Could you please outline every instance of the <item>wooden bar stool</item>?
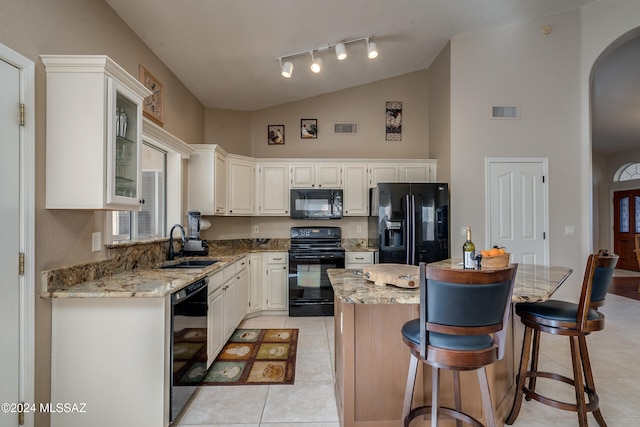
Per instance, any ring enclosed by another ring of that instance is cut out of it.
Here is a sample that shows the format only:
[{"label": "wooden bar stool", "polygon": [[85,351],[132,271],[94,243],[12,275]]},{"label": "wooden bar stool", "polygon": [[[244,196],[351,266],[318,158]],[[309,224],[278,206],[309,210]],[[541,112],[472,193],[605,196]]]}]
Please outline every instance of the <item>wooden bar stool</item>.
[{"label": "wooden bar stool", "polygon": [[[604,315],[597,310],[603,304],[618,259],[618,255],[610,255],[604,251],[589,256],[586,266],[579,303],[573,303],[555,300],[533,303],[521,303],[516,305],[516,312],[525,326],[525,332],[519,371],[517,378],[516,395],[511,411],[506,421],[509,425],[514,423],[521,408],[523,395],[527,400],[532,399],[555,408],[577,412],[580,427],[587,427],[587,413],[592,411],[596,420],[601,427],[607,426],[599,408],[599,398],[596,391],[585,337],[592,332],[604,329]],[[573,370],[573,378],[554,373],[538,371],[538,364],[541,332],[569,337]],[[544,378],[560,381],[575,387],[576,403],[567,403],[544,396],[536,392],[536,378]],[[527,371],[530,354],[531,366]],[[524,384],[529,377],[529,386]],[[588,399],[586,403],[585,393]]]},{"label": "wooden bar stool", "polygon": [[[403,408],[403,422],[406,427],[418,416],[431,414],[431,426],[438,426],[439,415],[445,415],[456,419],[459,426],[461,421],[476,426],[483,426],[477,419],[463,412],[461,407],[459,371],[476,370],[480,386],[484,416],[488,426],[496,426],[485,367],[504,357],[506,335],[517,264],[503,269],[485,270],[458,270],[429,267],[420,263],[420,318],[406,323],[402,328],[403,340],[409,347],[411,355]],[[411,408],[418,364],[419,360],[432,367],[432,405]],[[455,409],[439,406],[439,382],[441,369],[452,370],[454,375]]]}]

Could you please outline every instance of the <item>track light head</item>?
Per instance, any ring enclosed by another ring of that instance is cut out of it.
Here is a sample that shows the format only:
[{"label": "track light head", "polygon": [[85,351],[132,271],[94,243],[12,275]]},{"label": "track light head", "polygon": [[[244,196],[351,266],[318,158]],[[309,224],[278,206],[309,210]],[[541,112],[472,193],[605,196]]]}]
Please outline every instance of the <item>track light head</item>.
[{"label": "track light head", "polygon": [[311,70],[315,73],[319,73],[321,70],[322,63],[322,59],[321,58],[317,58],[312,62],[311,66]]},{"label": "track light head", "polygon": [[338,60],[343,60],[347,58],[347,55],[346,48],[345,44],[341,42],[341,43],[336,44],[335,47],[336,56]]},{"label": "track light head", "polygon": [[312,71],[313,72],[317,74],[321,71],[322,62],[322,58],[315,58],[314,55],[313,50],[309,51],[310,55],[311,55],[312,63],[310,67]]},{"label": "track light head", "polygon": [[292,63],[288,61],[283,64],[282,59],[283,58],[279,58],[279,60],[281,67],[281,75],[286,78],[290,78],[292,75],[293,68],[293,64]]},{"label": "track light head", "polygon": [[375,43],[376,42],[370,42],[368,38],[366,39],[367,43],[367,55],[369,59],[375,59],[378,55],[377,47]]}]

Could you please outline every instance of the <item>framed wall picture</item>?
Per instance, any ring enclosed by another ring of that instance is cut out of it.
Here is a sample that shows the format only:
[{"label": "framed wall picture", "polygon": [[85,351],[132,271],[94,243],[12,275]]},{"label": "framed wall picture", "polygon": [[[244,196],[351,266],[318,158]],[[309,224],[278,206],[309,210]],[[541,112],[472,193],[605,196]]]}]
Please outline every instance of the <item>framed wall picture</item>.
[{"label": "framed wall picture", "polygon": [[152,94],[143,100],[143,114],[155,122],[162,126],[163,124],[163,116],[164,108],[163,104],[164,100],[163,85],[147,70],[140,64],[140,80],[144,86],[151,90]]},{"label": "framed wall picture", "polygon": [[280,145],[285,144],[285,129],[284,125],[268,125],[268,145]]},{"label": "framed wall picture", "polygon": [[402,102],[398,101],[387,101],[386,104],[386,128],[385,137],[386,141],[402,141]]},{"label": "framed wall picture", "polygon": [[301,133],[300,137],[303,139],[317,139],[318,129],[317,123],[317,119],[301,119]]}]

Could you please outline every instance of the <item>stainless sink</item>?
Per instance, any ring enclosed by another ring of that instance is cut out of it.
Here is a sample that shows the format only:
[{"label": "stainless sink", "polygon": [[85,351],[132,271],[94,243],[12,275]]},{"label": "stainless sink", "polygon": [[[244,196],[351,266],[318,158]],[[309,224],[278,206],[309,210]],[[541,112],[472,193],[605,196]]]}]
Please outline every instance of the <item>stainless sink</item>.
[{"label": "stainless sink", "polygon": [[218,262],[220,260],[185,260],[180,262],[171,264],[165,264],[157,268],[164,269],[192,269],[203,268]]}]

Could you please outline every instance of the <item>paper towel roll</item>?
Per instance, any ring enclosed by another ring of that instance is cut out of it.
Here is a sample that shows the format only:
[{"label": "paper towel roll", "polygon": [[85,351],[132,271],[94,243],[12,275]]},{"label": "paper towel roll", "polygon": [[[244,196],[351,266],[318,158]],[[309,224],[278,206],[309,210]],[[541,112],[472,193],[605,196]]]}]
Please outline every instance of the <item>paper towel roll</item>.
[{"label": "paper towel roll", "polygon": [[209,220],[205,219],[201,219],[200,226],[200,230],[205,230],[210,228],[212,224],[211,223]]}]

